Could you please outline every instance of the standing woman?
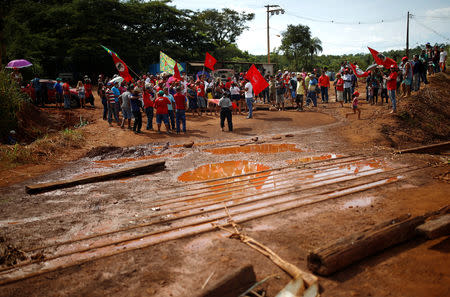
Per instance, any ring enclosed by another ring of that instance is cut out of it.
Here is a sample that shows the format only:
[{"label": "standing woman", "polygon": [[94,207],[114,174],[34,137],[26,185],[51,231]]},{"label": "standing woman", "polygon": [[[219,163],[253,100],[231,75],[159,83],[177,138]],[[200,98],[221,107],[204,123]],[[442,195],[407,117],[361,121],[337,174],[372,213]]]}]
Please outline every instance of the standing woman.
[{"label": "standing woman", "polygon": [[85,108],[85,89],[83,84],[82,81],[78,81],[76,88],[80,102],[81,107],[84,108]]}]

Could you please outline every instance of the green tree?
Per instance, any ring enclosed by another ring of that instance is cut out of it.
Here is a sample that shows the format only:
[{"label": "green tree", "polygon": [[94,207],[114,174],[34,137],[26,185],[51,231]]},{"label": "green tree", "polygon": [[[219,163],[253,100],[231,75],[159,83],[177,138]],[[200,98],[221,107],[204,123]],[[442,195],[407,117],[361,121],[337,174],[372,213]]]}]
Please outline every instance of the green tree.
[{"label": "green tree", "polygon": [[242,34],[242,32],[248,28],[245,24],[254,18],[254,13],[247,14],[243,12],[241,13],[225,7],[221,12],[215,9],[210,9],[199,12],[193,20],[198,22],[203,25],[198,27],[204,32],[208,34],[214,44],[218,47],[224,47],[232,43],[235,43],[237,37]]}]

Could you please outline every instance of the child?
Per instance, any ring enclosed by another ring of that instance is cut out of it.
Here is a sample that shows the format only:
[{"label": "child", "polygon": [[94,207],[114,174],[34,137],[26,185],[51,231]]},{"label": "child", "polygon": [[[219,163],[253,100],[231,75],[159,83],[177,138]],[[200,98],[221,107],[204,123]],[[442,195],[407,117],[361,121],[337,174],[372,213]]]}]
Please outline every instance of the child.
[{"label": "child", "polygon": [[226,90],[223,95],[223,96],[219,101],[218,106],[221,108],[220,113],[220,125],[223,132],[224,130],[224,126],[225,118],[227,119],[228,127],[230,133],[233,129],[232,120],[232,103],[230,99],[230,92]]},{"label": "child", "polygon": [[78,81],[78,83],[76,89],[78,93],[78,95],[80,102],[82,108],[85,108],[85,88],[82,82],[83,81]]},{"label": "child", "polygon": [[356,111],[358,111],[358,120],[360,120],[361,111],[358,107],[358,102],[359,92],[355,91],[352,96],[352,105],[353,113],[347,113],[346,115],[346,119],[349,115],[356,114]]}]

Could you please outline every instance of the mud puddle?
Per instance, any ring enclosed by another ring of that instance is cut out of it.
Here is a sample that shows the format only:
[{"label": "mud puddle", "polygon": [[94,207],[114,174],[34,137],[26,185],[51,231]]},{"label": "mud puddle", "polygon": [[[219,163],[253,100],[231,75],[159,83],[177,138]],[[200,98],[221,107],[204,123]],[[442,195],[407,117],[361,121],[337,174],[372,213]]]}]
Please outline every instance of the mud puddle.
[{"label": "mud puddle", "polygon": [[303,152],[304,150],[297,148],[295,144],[284,143],[280,144],[254,144],[242,146],[234,146],[210,149],[206,149],[203,151],[218,155],[237,154],[248,154],[253,153],[268,154],[272,154],[286,152]]},{"label": "mud puddle", "polygon": [[299,163],[305,163],[315,161],[322,161],[331,159],[340,158],[344,156],[345,155],[335,154],[323,154],[325,155],[314,156],[310,156],[302,158],[292,160],[288,160],[286,161],[288,165]]}]

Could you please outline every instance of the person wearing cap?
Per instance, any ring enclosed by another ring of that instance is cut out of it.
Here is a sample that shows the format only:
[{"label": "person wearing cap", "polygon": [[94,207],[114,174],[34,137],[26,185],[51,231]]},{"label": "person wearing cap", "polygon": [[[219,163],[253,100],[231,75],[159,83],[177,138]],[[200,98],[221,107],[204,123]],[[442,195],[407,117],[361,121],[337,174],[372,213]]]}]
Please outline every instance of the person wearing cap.
[{"label": "person wearing cap", "polygon": [[150,83],[145,85],[145,88],[143,93],[143,97],[144,111],[147,117],[147,121],[146,130],[153,130],[153,126],[154,108],[154,103],[152,99],[153,95],[152,90],[152,84]]},{"label": "person wearing cap", "polygon": [[36,99],[35,101],[36,105],[41,105],[43,108],[45,105],[43,98],[42,90],[40,80],[37,74],[35,74],[35,76],[31,82],[31,86],[32,86],[35,92]]},{"label": "person wearing cap", "polygon": [[126,119],[128,123],[128,129],[132,130],[131,123],[132,115],[131,104],[130,99],[132,94],[131,93],[132,89],[130,85],[120,96],[121,98],[121,107],[123,119],[122,118],[121,128],[124,128],[125,123]]},{"label": "person wearing cap", "polygon": [[185,117],[186,105],[187,101],[186,97],[183,93],[182,94],[183,90],[182,86],[178,85],[175,90],[176,90],[176,94],[174,96],[176,112],[176,130],[177,134],[179,134],[181,129],[180,129],[182,124],[182,127],[183,133],[186,133],[186,115]]},{"label": "person wearing cap", "polygon": [[170,129],[173,131],[176,129],[175,124],[175,110],[174,112],[175,106],[175,101],[173,96],[169,93],[168,88],[164,88],[164,96],[168,98],[171,103],[172,104],[168,104],[168,108],[169,124]]},{"label": "person wearing cap", "polygon": [[440,60],[440,51],[438,46],[436,44],[433,49],[433,60],[434,72],[436,73],[440,72],[440,68],[439,64]]},{"label": "person wearing cap", "polygon": [[111,90],[113,93],[115,98],[114,111],[117,117],[118,118],[119,118],[120,102],[120,95],[121,93],[119,89],[119,84],[116,80],[116,82],[114,82],[112,87]]},{"label": "person wearing cap", "polygon": [[164,92],[165,91],[161,90],[159,91],[158,92],[158,96],[155,100],[154,103],[154,107],[156,110],[156,120],[158,131],[158,133],[161,133],[161,125],[163,121],[166,128],[166,133],[169,134],[170,132],[169,120],[168,113],[168,105],[173,103],[165,96],[164,97]]},{"label": "person wearing cap", "polygon": [[402,97],[410,96],[411,94],[411,87],[413,75],[413,72],[411,64],[406,56],[402,58],[402,61],[400,67],[402,71],[403,80],[401,84],[402,88]]},{"label": "person wearing cap", "polygon": [[276,101],[278,111],[283,110],[284,112],[285,106],[284,100],[285,86],[281,77],[279,75],[276,80]]},{"label": "person wearing cap", "polygon": [[316,89],[318,82],[313,73],[312,75],[311,73],[310,77],[307,96],[308,97],[307,101],[307,105],[309,105],[309,102],[312,102],[314,107],[317,107],[317,96]]},{"label": "person wearing cap", "polygon": [[189,101],[189,108],[192,112],[193,117],[194,116],[196,112],[200,117],[201,115],[201,111],[199,111],[198,106],[197,98],[197,94],[195,90],[195,85],[193,81],[193,79],[189,85],[188,83],[188,88],[186,93]]},{"label": "person wearing cap", "polygon": [[426,55],[427,62],[428,74],[430,75],[434,74],[433,57],[433,50],[429,42],[426,45],[425,51]]},{"label": "person wearing cap", "polygon": [[108,104],[106,96],[106,88],[103,83],[104,82],[99,82],[98,84],[97,93],[99,97],[101,100],[103,107],[103,117],[102,115],[103,120],[107,120],[108,106]]},{"label": "person wearing cap", "polygon": [[274,106],[275,106],[276,102],[276,82],[274,76],[270,76],[269,81],[269,100],[268,100],[271,105]]},{"label": "person wearing cap", "polygon": [[141,132],[142,124],[142,118],[141,109],[143,105],[140,96],[141,92],[140,88],[136,86],[131,93],[130,98],[129,96],[130,101],[131,111],[133,114],[134,118],[133,131],[137,134],[143,133]]},{"label": "person wearing cap", "polygon": [[85,77],[84,83],[85,93],[85,102],[88,103],[90,103],[94,108],[94,98],[92,90],[92,84],[90,79],[86,76]]},{"label": "person wearing cap", "polygon": [[70,87],[69,83],[68,83],[67,79],[65,79],[63,85],[62,85],[64,101],[64,109],[69,109],[71,108]]},{"label": "person wearing cap", "polygon": [[414,91],[419,91],[420,87],[420,76],[421,72],[424,67],[424,66],[418,55],[414,55],[413,58],[412,64],[413,76],[411,90]]},{"label": "person wearing cap", "polygon": [[246,83],[244,88],[245,92],[245,96],[246,102],[248,109],[248,114],[247,119],[249,119],[253,118],[253,105],[254,101],[253,92],[253,88],[251,83],[246,77],[245,79]]},{"label": "person wearing cap", "polygon": [[62,108],[63,98],[63,91],[61,82],[61,78],[57,78],[56,81],[56,82],[53,86],[54,91],[55,89],[55,94],[56,108]]},{"label": "person wearing cap", "polygon": [[396,99],[395,94],[396,96],[397,82],[397,77],[398,75],[396,70],[396,65],[391,65],[390,68],[390,72],[389,76],[385,76],[384,78],[386,79],[387,83],[387,87],[389,98],[391,99],[392,109],[391,113],[396,113]]},{"label": "person wearing cap", "polygon": [[352,107],[353,113],[348,113],[346,114],[346,118],[351,115],[356,114],[357,111],[358,113],[358,120],[360,120],[361,111],[359,107],[358,106],[359,102],[358,98],[359,96],[359,92],[357,91],[355,91],[352,96]]},{"label": "person wearing cap", "polygon": [[230,93],[227,89],[225,91],[222,96],[222,97],[219,101],[218,105],[220,108],[220,126],[222,131],[224,131],[224,128],[225,118],[227,119],[228,129],[230,132],[233,131],[232,116],[232,102],[230,99]]}]

